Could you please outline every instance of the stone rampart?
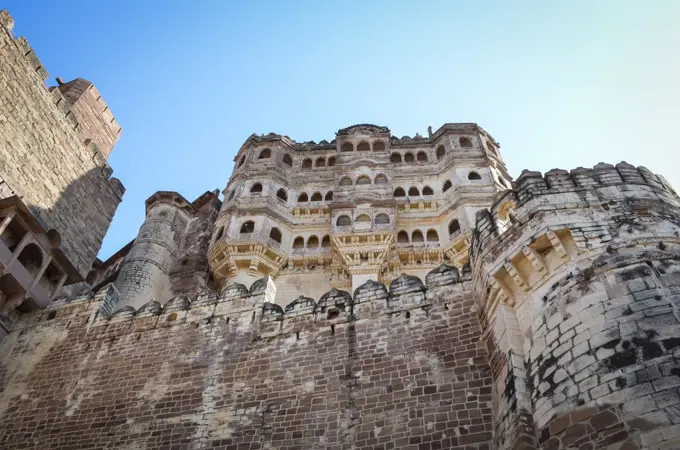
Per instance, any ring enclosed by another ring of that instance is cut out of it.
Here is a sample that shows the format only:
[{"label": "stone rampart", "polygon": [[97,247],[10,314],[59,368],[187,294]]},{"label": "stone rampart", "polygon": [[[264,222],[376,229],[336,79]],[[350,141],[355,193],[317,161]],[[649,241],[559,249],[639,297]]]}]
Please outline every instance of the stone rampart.
[{"label": "stone rampart", "polygon": [[544,174],[526,171],[516,180],[515,189],[500,195],[490,211],[479,212],[470,254],[475,298],[479,306],[494,379],[494,448],[569,448],[590,449],[619,448],[678,448],[680,444],[680,353],[680,315],[677,310],[680,287],[680,204],[677,196],[664,180],[644,168],[622,163],[615,166],[600,163],[592,169],[553,170]]},{"label": "stone rampart", "polygon": [[175,297],[163,306],[153,301],[136,310],[130,306],[112,313],[104,305],[117,295],[111,284],[94,295],[56,304],[41,313],[26,314],[0,346],[0,447],[12,444],[12,448],[97,448],[106,446],[133,448],[266,448],[289,449],[397,448],[410,450],[430,448],[490,449],[491,431],[491,378],[475,304],[469,294],[470,275],[460,276],[455,268],[442,266],[422,280],[404,275],[389,286],[367,281],[352,294],[335,288],[317,300],[300,296],[284,308],[272,303],[272,280],[258,280],[249,289],[233,284],[220,295],[210,291],[191,296]]}]

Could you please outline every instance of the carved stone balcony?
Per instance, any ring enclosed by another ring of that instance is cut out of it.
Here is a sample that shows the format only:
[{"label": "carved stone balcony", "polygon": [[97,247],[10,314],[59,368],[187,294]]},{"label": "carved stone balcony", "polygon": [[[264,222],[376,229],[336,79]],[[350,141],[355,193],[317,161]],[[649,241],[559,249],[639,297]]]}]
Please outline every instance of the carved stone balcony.
[{"label": "carved stone balcony", "polygon": [[246,268],[252,275],[261,272],[269,275],[276,276],[287,260],[287,255],[281,250],[281,244],[263,233],[242,233],[236,237],[223,237],[214,243],[209,253],[209,261],[210,267],[216,280],[220,281],[230,276],[239,269]]},{"label": "carved stone balcony", "polygon": [[449,235],[449,244],[444,251],[450,262],[454,265],[459,268],[468,262],[468,255],[471,242],[472,232],[471,230],[458,230]]}]

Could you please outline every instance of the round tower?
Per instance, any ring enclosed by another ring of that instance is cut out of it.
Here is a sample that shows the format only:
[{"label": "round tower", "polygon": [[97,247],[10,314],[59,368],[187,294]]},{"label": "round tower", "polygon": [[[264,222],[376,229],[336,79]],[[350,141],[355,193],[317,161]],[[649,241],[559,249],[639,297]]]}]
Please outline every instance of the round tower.
[{"label": "round tower", "polygon": [[552,170],[544,174],[526,171],[517,179],[515,190],[501,194],[490,210],[479,211],[470,254],[475,296],[481,308],[493,374],[494,448],[648,448],[657,443],[665,448],[680,448],[677,430],[680,423],[678,387],[680,383],[680,317],[677,306],[680,279],[680,201],[667,182],[644,168],[623,163],[615,165],[599,164],[592,169]]},{"label": "round tower", "polygon": [[169,273],[181,247],[182,235],[193,212],[193,206],[178,194],[173,192],[157,192],[146,201],[146,218],[131,249],[124,262],[116,282],[116,286],[120,294],[120,299],[117,307],[130,306],[137,308],[152,300],[163,303],[172,297],[169,284]]}]

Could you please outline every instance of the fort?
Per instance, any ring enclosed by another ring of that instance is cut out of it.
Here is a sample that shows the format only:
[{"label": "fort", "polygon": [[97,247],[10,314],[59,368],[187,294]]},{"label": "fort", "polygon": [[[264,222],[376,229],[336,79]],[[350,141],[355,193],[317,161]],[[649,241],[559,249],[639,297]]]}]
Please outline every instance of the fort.
[{"label": "fort", "polygon": [[106,161],[122,130],[92,82],[81,79],[46,87],[47,74],[25,39],[14,37],[12,16],[2,10],[0,22],[0,448],[77,449],[450,449],[680,449],[680,197],[663,177],[625,162],[541,173],[525,170],[514,180],[507,171],[496,140],[476,123],[446,124],[423,135],[395,137],[387,127],[363,124],[340,129],[330,141],[298,142],[279,134],[251,135],[235,155],[233,173],[224,190],[210,190],[191,202],[176,192],[158,191],[145,202],[146,216],[137,236],[105,262],[95,258],[125,189]]}]

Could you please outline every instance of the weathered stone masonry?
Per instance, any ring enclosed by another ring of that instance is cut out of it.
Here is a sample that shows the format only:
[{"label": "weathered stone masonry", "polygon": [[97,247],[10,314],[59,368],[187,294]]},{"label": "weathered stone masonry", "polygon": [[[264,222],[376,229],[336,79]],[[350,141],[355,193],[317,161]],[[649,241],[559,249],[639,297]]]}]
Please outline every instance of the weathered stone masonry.
[{"label": "weathered stone masonry", "polygon": [[296,448],[461,448],[488,449],[491,436],[491,379],[474,303],[466,292],[468,283],[454,268],[443,266],[429,275],[426,287],[417,279],[402,275],[388,290],[384,285],[369,281],[353,294],[334,289],[317,301],[300,297],[284,309],[267,301],[267,278],[247,289],[236,284],[221,296],[206,292],[191,298],[177,297],[163,307],[153,301],[136,311],[126,307],[109,318],[97,311],[109,286],[94,298],[81,298],[23,318],[2,346],[3,360],[10,361],[2,373],[3,390],[0,399],[0,446],[19,448],[167,448]]}]

